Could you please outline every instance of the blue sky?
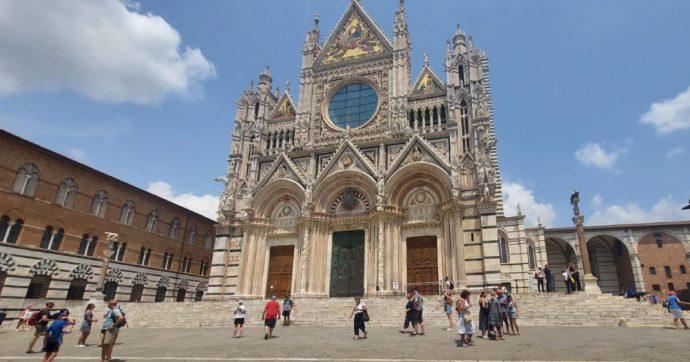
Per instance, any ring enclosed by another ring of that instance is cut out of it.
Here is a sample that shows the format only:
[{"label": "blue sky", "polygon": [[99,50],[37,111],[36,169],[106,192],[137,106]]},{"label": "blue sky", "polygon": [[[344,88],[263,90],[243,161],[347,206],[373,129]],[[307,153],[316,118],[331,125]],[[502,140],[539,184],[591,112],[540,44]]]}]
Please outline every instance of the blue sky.
[{"label": "blue sky", "polygon": [[[0,5],[0,41],[0,89],[0,127],[143,188],[211,216],[222,187],[211,179],[224,174],[233,122],[234,104],[248,84],[269,64],[276,87],[290,80],[296,98],[302,43],[315,13],[319,13],[322,37],[324,42],[351,0],[289,1],[158,1],[125,2],[110,0],[98,2],[40,1],[9,1]],[[533,225],[539,215],[547,226],[570,226],[569,193],[580,188],[583,211],[591,224],[690,219],[690,214],[679,211],[690,196],[690,92],[689,1],[547,1],[497,1],[407,0],[405,4],[413,45],[413,77],[418,76],[424,51],[428,53],[432,67],[441,75],[445,45],[458,23],[489,56],[499,155],[508,214],[519,202]],[[362,4],[390,37],[397,1],[368,1]]]}]

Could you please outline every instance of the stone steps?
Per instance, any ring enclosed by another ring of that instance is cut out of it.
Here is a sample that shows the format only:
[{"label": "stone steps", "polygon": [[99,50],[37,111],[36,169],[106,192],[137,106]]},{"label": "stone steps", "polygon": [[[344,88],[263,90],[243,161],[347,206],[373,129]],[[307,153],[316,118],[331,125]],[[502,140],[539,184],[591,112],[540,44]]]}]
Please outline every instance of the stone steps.
[{"label": "stone steps", "polygon": [[[658,326],[670,323],[670,319],[663,308],[636,301],[605,294],[598,295],[578,294],[569,295],[556,293],[542,294],[513,294],[518,306],[520,324],[535,326],[599,326],[603,325]],[[221,301],[212,301],[197,303],[182,302],[144,303],[121,303],[131,327],[170,327],[231,326],[233,322],[232,314],[237,304],[236,299]],[[354,303],[351,298],[331,298],[327,299],[295,298],[296,307],[292,314],[294,325],[325,326],[347,326],[352,323],[349,317]],[[404,320],[404,298],[396,296],[365,298],[371,319],[371,324],[382,326],[401,326]],[[438,296],[427,296],[425,300],[424,320],[426,325],[431,327],[448,325],[447,317],[442,309],[442,299]],[[260,316],[266,300],[244,300],[248,312],[246,320],[248,324],[261,324]],[[477,321],[478,310],[475,296],[473,312]]]}]

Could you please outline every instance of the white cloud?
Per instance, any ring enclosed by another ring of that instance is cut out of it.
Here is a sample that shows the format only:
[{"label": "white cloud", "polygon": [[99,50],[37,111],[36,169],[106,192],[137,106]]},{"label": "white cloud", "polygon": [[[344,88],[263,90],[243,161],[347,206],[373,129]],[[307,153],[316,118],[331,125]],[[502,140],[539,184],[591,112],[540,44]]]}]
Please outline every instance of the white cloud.
[{"label": "white cloud", "polygon": [[656,127],[657,133],[664,135],[679,130],[690,129],[690,86],[688,89],[678,94],[675,98],[653,103],[648,111],[642,115],[640,123],[646,124],[650,124]]},{"label": "white cloud", "polygon": [[66,152],[67,156],[68,156],[77,161],[82,162],[86,161],[87,155],[85,151],[81,149],[74,147],[70,147]]},{"label": "white cloud", "polygon": [[155,182],[150,182],[147,188],[147,191],[152,193],[167,200],[189,209],[216,221],[217,217],[217,211],[220,197],[208,194],[200,196],[189,193],[176,194],[172,187],[169,183],[162,181],[157,181]]},{"label": "white cloud", "polygon": [[687,204],[676,200],[670,195],[663,198],[650,208],[642,207],[634,202],[629,202],[623,205],[605,205],[601,196],[598,194],[593,197],[592,203],[593,213],[588,219],[588,224],[593,225],[618,224],[652,222],[686,220],[690,217],[690,213],[680,209]]},{"label": "white cloud", "polygon": [[536,201],[533,191],[526,188],[521,184],[517,182],[506,182],[502,185],[504,208],[505,215],[517,215],[517,205],[519,204],[523,215],[525,215],[525,224],[529,227],[537,226],[538,222],[538,218],[541,218],[543,225],[548,226],[552,224],[556,217],[556,213],[553,205],[546,203],[540,203]]},{"label": "white cloud", "polygon": [[684,147],[680,146],[678,147],[676,147],[670,150],[666,153],[666,158],[668,159],[672,159],[676,157],[680,156],[686,153],[686,151]]},{"label": "white cloud", "polygon": [[599,143],[587,143],[575,152],[575,156],[580,162],[586,166],[599,168],[605,170],[613,170],[616,162],[621,154],[625,153],[625,150],[606,151]]},{"label": "white cloud", "polygon": [[59,90],[65,88],[80,92],[95,100],[116,103],[127,102],[144,105],[159,103],[172,94],[188,97],[199,96],[201,89],[200,82],[215,75],[215,68],[202,54],[199,49],[182,46],[180,34],[161,17],[149,13],[143,14],[137,12],[136,2],[112,0],[90,1],[53,0],[49,1],[4,1],[0,3],[0,96],[23,93],[37,90]]}]

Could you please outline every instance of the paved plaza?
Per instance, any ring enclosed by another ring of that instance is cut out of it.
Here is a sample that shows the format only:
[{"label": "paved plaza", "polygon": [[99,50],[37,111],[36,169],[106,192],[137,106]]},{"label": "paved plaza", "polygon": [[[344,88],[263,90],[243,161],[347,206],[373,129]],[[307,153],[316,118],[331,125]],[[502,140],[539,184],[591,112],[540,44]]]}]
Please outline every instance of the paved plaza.
[{"label": "paved plaza", "polygon": [[[256,325],[245,330],[245,338],[232,339],[232,329],[215,328],[193,329],[149,329],[129,328],[123,329],[114,353],[114,361],[274,361],[288,360],[325,361],[331,360],[346,361],[491,360],[629,360],[633,361],[684,360],[690,340],[690,332],[663,328],[590,327],[586,328],[524,327],[521,336],[507,336],[505,341],[477,340],[475,347],[458,349],[458,335],[435,328],[425,336],[412,337],[400,334],[393,327],[371,327],[368,340],[352,341],[350,327],[277,327],[277,337],[267,341],[263,340],[263,330]],[[0,361],[14,361],[39,360],[44,355],[36,353],[29,355],[24,353],[30,334],[3,329],[0,333]],[[88,348],[75,349],[78,334],[67,335],[58,360],[69,361],[97,360],[101,350],[95,345],[98,335],[91,335]]]}]

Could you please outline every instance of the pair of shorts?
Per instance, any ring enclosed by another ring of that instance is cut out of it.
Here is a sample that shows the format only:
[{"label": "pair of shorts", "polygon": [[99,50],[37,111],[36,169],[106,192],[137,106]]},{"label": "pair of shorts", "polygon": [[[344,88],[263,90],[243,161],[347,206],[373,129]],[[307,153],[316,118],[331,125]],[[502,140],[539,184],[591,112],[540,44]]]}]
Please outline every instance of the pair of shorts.
[{"label": "pair of shorts", "polygon": [[422,310],[416,311],[418,310],[414,310],[412,316],[412,321],[413,325],[417,325],[421,323],[423,323],[423,312]]},{"label": "pair of shorts", "polygon": [[670,309],[671,314],[674,319],[678,319],[683,318],[683,311],[680,309]]},{"label": "pair of shorts", "polygon": [[48,328],[47,324],[45,325],[40,324],[36,324],[35,327],[35,331],[34,336],[44,336]]},{"label": "pair of shorts", "polygon": [[291,316],[290,315],[290,312],[292,311],[288,310],[287,311],[283,311],[282,314],[282,316],[287,317]]},{"label": "pair of shorts", "polygon": [[119,329],[115,327],[103,331],[104,333],[103,345],[114,345],[119,333]]},{"label": "pair of shorts", "polygon": [[244,322],[245,324],[245,319],[243,318],[235,318],[234,321],[234,326],[243,326]]},{"label": "pair of shorts", "polygon": [[53,338],[48,338],[46,342],[45,348],[45,352],[48,353],[55,353],[59,352],[60,346],[60,344]]},{"label": "pair of shorts", "polygon": [[447,315],[451,315],[453,312],[452,307],[450,305],[446,305],[445,312]]},{"label": "pair of shorts", "polygon": [[276,324],[276,319],[265,319],[264,325],[270,328],[274,328]]}]

